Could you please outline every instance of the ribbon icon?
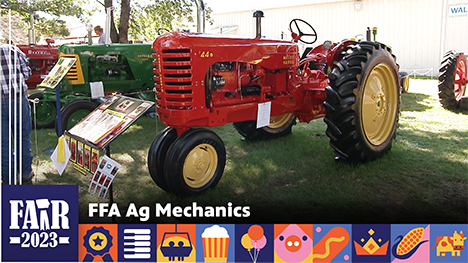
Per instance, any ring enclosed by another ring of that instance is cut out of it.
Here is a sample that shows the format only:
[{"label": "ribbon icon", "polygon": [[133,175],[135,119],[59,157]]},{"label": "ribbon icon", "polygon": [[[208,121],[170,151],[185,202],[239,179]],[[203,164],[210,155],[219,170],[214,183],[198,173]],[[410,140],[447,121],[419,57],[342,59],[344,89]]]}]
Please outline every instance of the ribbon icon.
[{"label": "ribbon icon", "polygon": [[92,229],[88,230],[86,234],[83,238],[84,242],[83,244],[87,251],[87,253],[82,262],[93,262],[96,255],[102,256],[103,262],[114,262],[109,252],[109,251],[113,244],[112,242],[113,238],[110,234],[110,232],[102,227],[93,227]]}]

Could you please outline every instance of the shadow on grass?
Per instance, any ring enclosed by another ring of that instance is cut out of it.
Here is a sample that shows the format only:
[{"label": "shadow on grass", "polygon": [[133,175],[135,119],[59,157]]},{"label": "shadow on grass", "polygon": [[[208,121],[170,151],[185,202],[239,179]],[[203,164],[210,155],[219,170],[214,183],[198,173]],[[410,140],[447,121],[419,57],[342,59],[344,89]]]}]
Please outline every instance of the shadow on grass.
[{"label": "shadow on grass", "polygon": [[410,111],[417,111],[421,112],[426,110],[431,107],[430,103],[428,103],[429,98],[430,100],[430,95],[417,93],[403,93],[401,96],[401,107],[403,110]]},{"label": "shadow on grass", "polygon": [[[147,151],[155,135],[154,122],[145,120],[137,123],[141,126],[131,129],[119,137],[112,145],[112,156],[124,167],[114,180],[114,197],[121,210],[122,218],[117,223],[289,223],[468,223],[468,180],[466,174],[468,164],[459,157],[467,154],[468,137],[465,132],[448,129],[441,131],[421,131],[404,126],[398,132],[391,151],[384,157],[370,163],[355,165],[336,162],[325,133],[326,127],[322,120],[316,120],[308,124],[299,124],[294,127],[292,134],[276,140],[245,143],[230,124],[212,129],[224,140],[227,152],[227,161],[225,171],[217,187],[198,196],[181,198],[165,192],[156,186],[149,174],[146,166]],[[249,207],[250,215],[246,217],[166,217],[155,217],[155,203],[165,206],[169,203],[173,206],[190,207],[195,203],[203,207],[227,207],[230,202],[233,207]],[[101,219],[88,217],[88,202],[109,202],[87,193],[91,175],[83,176],[68,166],[66,175],[59,177],[54,174],[45,174],[46,178],[40,184],[78,184],[80,189],[80,223],[99,222],[112,222],[109,218]],[[434,107],[434,100],[430,95],[409,93],[402,96],[402,110],[422,114]],[[126,207],[133,202],[137,207],[149,206],[151,210],[150,220],[142,222],[137,218],[125,218]],[[159,125],[159,130],[163,129],[163,125]]]}]

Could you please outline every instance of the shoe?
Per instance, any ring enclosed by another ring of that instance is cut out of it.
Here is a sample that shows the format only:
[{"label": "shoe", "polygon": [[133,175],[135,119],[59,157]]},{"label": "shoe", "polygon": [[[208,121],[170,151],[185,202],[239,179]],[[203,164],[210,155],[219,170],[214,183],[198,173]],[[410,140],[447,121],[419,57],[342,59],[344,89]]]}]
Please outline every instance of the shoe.
[{"label": "shoe", "polygon": [[32,179],[35,175],[35,174],[32,170],[31,173],[27,176],[22,178],[22,181],[25,182],[31,181]]}]

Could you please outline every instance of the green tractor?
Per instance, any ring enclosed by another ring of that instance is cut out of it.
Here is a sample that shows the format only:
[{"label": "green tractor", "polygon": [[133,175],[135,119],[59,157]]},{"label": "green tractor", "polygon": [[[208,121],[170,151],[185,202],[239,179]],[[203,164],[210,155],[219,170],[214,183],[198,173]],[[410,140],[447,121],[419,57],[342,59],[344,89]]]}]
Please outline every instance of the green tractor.
[{"label": "green tractor", "polygon": [[56,90],[46,88],[43,92],[32,94],[29,99],[39,98],[39,102],[36,106],[36,110],[33,114],[33,120],[38,128],[50,128],[55,126],[58,134],[72,127],[97,107],[102,101],[98,98],[92,98],[91,87],[92,83],[102,84],[105,94],[119,93],[128,96],[151,101],[155,101],[153,88],[154,84],[152,58],[151,44],[142,44],[82,45],[63,45],[59,47],[59,57],[76,58],[76,62],[58,86],[61,108],[60,112],[61,132],[57,127],[58,122],[56,106],[57,97]]}]

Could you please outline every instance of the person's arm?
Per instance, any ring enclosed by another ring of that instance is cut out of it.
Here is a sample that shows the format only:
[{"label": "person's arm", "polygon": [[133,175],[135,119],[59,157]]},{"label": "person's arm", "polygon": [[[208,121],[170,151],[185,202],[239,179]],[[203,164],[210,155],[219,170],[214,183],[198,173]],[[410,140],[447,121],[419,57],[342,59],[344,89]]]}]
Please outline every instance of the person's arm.
[{"label": "person's arm", "polygon": [[26,56],[21,50],[17,49],[19,56],[21,71],[21,72],[23,75],[25,80],[29,79],[32,73],[31,70],[30,66],[29,68],[29,63]]}]

